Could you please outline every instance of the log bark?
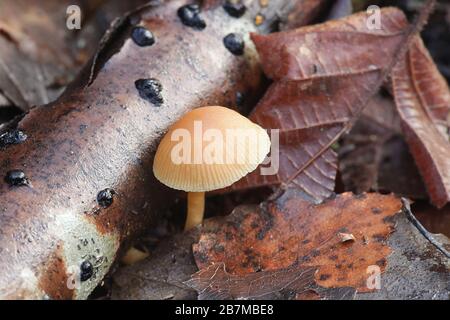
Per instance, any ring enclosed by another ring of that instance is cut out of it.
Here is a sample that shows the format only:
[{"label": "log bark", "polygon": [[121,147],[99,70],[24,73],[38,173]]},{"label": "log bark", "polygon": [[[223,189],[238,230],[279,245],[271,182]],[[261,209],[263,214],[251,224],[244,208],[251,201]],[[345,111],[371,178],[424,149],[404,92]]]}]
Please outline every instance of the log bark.
[{"label": "log bark", "polygon": [[[178,8],[193,1],[173,0],[164,2],[154,1],[114,23],[105,36],[91,64],[55,103],[31,109],[26,116],[17,123],[16,127],[28,136],[23,143],[9,145],[0,151],[0,266],[0,297],[14,299],[59,299],[86,298],[103,278],[122,249],[161,215],[165,207],[172,202],[174,194],[155,180],[151,169],[154,152],[160,138],[171,124],[187,111],[198,106],[213,105],[236,106],[243,99],[250,106],[264,86],[256,52],[248,37],[249,32],[269,32],[278,20],[277,13],[290,14],[295,1],[285,0],[271,1],[261,25],[255,26],[254,18],[259,10],[259,1],[250,1],[246,14],[240,18],[231,17],[222,7],[221,1],[206,1],[200,13],[206,24],[206,29],[198,30],[182,24],[177,14]],[[155,78],[161,83],[163,103],[159,106],[141,97],[135,85],[135,80]],[[223,45],[223,37],[232,32],[241,33],[245,40],[245,53],[241,56],[232,55]],[[141,26],[151,30],[157,42],[150,46],[139,46],[131,37],[132,28]],[[26,178],[21,186],[13,186],[7,177],[10,170],[21,170]]]}]

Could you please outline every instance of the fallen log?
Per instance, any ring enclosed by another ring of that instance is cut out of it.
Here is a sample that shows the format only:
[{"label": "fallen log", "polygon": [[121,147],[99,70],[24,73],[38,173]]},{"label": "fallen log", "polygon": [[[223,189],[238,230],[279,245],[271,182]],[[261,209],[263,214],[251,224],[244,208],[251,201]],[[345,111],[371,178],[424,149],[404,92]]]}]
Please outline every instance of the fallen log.
[{"label": "fallen log", "polygon": [[[180,8],[193,1],[175,0],[171,1],[154,1],[114,23],[101,42],[99,51],[92,60],[91,64],[55,103],[31,109],[23,119],[0,134],[4,137],[22,137],[18,140],[8,139],[0,151],[0,244],[0,298],[15,299],[85,299],[103,278],[116,258],[133,237],[137,236],[160,216],[175,195],[155,180],[151,169],[155,147],[169,125],[187,111],[198,106],[211,105],[240,106],[251,105],[264,87],[256,52],[248,37],[249,32],[269,32],[279,19],[302,7],[289,0],[271,1],[268,8],[261,8],[259,1],[248,1],[247,11],[240,17],[232,10],[224,10],[222,1],[204,1],[203,7],[183,7],[190,12],[179,12]],[[223,38],[232,32],[243,35],[244,55],[235,55],[224,46]],[[265,15],[255,20],[262,9]]]}]

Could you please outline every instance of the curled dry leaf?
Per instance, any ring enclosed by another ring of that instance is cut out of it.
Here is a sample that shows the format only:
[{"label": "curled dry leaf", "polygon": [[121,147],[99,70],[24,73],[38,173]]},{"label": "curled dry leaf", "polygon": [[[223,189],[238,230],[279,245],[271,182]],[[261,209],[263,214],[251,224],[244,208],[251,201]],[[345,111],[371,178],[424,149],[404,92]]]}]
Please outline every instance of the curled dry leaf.
[{"label": "curled dry leaf", "polygon": [[319,203],[333,192],[337,163],[336,153],[329,147],[347,130],[376,90],[385,69],[405,39],[405,31],[408,25],[403,13],[397,9],[387,8],[382,11],[382,30],[369,30],[366,25],[366,13],[361,13],[339,20],[265,36],[253,34],[252,38],[258,50],[265,73],[275,80],[255,109],[250,118],[265,128],[272,129],[280,129],[279,164],[278,174],[272,175],[263,175],[257,170],[232,186],[233,190],[259,186],[286,183],[292,183],[301,190],[306,198]]},{"label": "curled dry leaf", "polygon": [[446,81],[440,74],[420,38],[416,36],[405,56],[395,67],[392,74],[393,89],[397,108],[402,120],[403,130],[410,149],[426,185],[431,200],[437,207],[441,207],[450,201],[450,144],[449,139],[450,117],[450,93]]},{"label": "curled dry leaf", "polygon": [[[393,228],[393,218],[402,208],[401,200],[392,195],[364,194],[357,196],[347,193],[338,196],[319,205],[312,204],[294,194],[292,190],[288,190],[277,203],[271,203],[257,207],[239,207],[228,217],[224,223],[209,227],[202,234],[198,243],[192,247],[198,268],[203,269],[214,263],[225,262],[228,272],[235,275],[243,275],[259,271],[270,271],[286,268],[296,263],[303,267],[317,267],[315,278],[318,285],[325,287],[353,287],[361,291],[366,291],[367,268],[372,265],[378,265],[382,271],[386,266],[386,260],[391,251],[386,241]],[[356,240],[342,242],[339,233],[352,234]]]},{"label": "curled dry leaf", "polygon": [[121,259],[121,262],[126,265],[131,265],[136,263],[148,257],[149,256],[149,252],[140,250],[134,247],[132,247],[127,251]]}]

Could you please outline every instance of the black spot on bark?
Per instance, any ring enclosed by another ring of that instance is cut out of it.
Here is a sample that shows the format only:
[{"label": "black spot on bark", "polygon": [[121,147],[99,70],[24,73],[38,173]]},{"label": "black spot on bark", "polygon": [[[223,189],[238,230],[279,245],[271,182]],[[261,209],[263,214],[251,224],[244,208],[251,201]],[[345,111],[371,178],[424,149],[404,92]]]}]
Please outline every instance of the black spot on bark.
[{"label": "black spot on bark", "polygon": [[113,202],[113,197],[115,193],[115,191],[109,188],[107,188],[105,189],[100,191],[97,195],[97,202],[101,207],[106,208],[110,206]]},{"label": "black spot on bark", "polygon": [[153,45],[155,42],[155,38],[152,32],[149,30],[141,26],[140,26],[132,28],[131,36],[134,42],[139,46],[144,47]]},{"label": "black spot on bark", "polygon": [[245,45],[243,38],[240,34],[232,33],[231,33],[224,37],[223,42],[225,46],[232,54],[237,55],[243,55],[244,51]]},{"label": "black spot on bark", "polygon": [[29,184],[29,181],[25,174],[22,170],[10,170],[12,171],[8,171],[6,175],[4,180],[11,186],[25,186]]},{"label": "black spot on bark", "polygon": [[27,139],[27,135],[22,131],[17,129],[14,129],[6,132],[0,135],[0,149],[4,148],[10,145],[19,144],[23,142]]},{"label": "black spot on bark", "polygon": [[84,260],[80,266],[80,279],[82,282],[86,281],[92,277],[93,273],[93,266],[90,262],[86,260],[85,262]]},{"label": "black spot on bark", "polygon": [[147,79],[139,79],[135,81],[135,85],[139,93],[140,97],[148,101],[157,106],[163,105],[164,100],[161,93],[163,88],[161,83],[156,79],[151,78]]},{"label": "black spot on bark", "polygon": [[196,4],[191,4],[180,7],[177,12],[178,16],[181,20],[184,25],[191,27],[198,30],[202,30],[206,28],[206,23],[203,19],[200,14],[200,7]]},{"label": "black spot on bark", "polygon": [[237,18],[238,18],[242,17],[245,13],[247,9],[245,5],[240,1],[227,0],[223,6],[224,10],[231,16]]}]

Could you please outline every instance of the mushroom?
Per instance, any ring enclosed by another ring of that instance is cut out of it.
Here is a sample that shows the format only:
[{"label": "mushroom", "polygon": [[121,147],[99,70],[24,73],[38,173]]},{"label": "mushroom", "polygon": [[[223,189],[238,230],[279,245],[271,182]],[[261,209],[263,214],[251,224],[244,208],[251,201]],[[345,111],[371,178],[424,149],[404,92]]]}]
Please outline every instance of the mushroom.
[{"label": "mushroom", "polygon": [[187,198],[188,202],[185,231],[202,223],[205,204],[205,192],[219,189],[229,186],[257,168],[263,161],[270,149],[270,138],[265,130],[245,117],[230,109],[218,106],[209,106],[195,109],[186,114],[171,127],[158,146],[153,165],[153,170],[156,178],[161,182],[171,188],[188,192]]}]

